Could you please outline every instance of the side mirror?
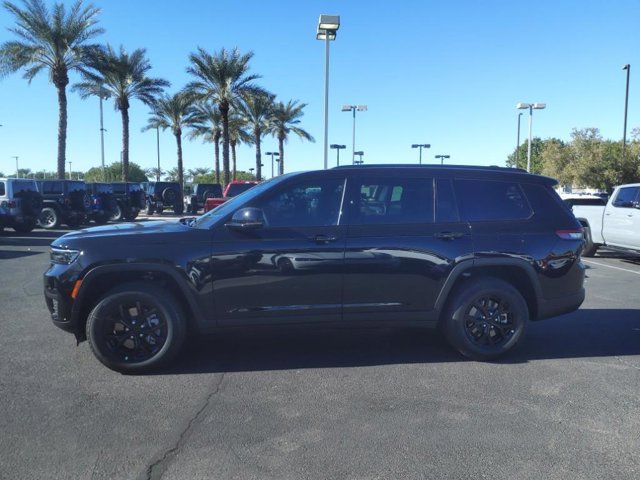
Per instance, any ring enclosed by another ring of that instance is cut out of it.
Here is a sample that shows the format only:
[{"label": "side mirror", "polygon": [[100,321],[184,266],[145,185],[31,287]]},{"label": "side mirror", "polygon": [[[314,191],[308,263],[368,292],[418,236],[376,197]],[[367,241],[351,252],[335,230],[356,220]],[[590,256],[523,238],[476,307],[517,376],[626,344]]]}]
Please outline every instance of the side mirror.
[{"label": "side mirror", "polygon": [[226,223],[226,227],[229,228],[239,230],[253,230],[261,228],[264,226],[264,215],[262,210],[258,208],[246,207],[238,210],[234,213],[230,222]]}]

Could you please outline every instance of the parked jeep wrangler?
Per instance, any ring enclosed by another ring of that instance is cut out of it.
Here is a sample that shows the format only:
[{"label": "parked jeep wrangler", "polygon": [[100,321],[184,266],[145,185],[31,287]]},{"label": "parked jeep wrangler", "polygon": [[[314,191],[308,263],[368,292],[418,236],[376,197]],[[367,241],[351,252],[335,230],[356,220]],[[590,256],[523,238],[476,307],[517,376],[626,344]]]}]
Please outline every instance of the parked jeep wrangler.
[{"label": "parked jeep wrangler", "polygon": [[111,184],[113,189],[113,194],[116,200],[116,204],[113,215],[111,217],[111,221],[130,221],[136,218],[141,210],[145,209],[146,205],[146,197],[143,188],[139,183],[131,182],[115,182]]},{"label": "parked jeep wrangler", "polygon": [[204,208],[205,203],[207,199],[221,197],[223,193],[221,184],[192,184],[192,193],[189,195],[185,195],[185,205],[188,212],[195,214],[197,214],[199,210]]},{"label": "parked jeep wrangler", "polygon": [[37,182],[38,188],[43,198],[43,206],[38,219],[38,223],[42,228],[49,229],[57,228],[61,224],[65,224],[72,228],[76,228],[87,220],[90,207],[90,202],[85,183],[81,181],[65,180],[43,180]]},{"label": "parked jeep wrangler", "polygon": [[11,227],[17,232],[22,233],[27,233],[31,231],[35,228],[42,206],[42,197],[38,191],[37,186],[34,180],[11,178],[0,178],[0,228]]},{"label": "parked jeep wrangler", "polygon": [[148,182],[146,185],[146,211],[147,215],[152,215],[156,212],[162,214],[165,208],[171,208],[176,214],[181,215],[184,211],[182,191],[178,182]]},{"label": "parked jeep wrangler", "polygon": [[465,356],[479,360],[493,359],[513,349],[524,337],[528,322],[547,318],[576,310],[584,300],[583,229],[554,190],[555,180],[509,168],[417,165],[362,165],[283,175],[261,184],[197,218],[95,228],[68,233],[52,243],[51,266],[44,275],[44,295],[55,326],[74,333],[79,340],[87,338],[94,354],[104,365],[117,371],[136,372],[152,369],[170,361],[179,351],[188,333],[203,334],[225,328],[299,324],[318,325],[424,326],[441,329],[451,345]]},{"label": "parked jeep wrangler", "polygon": [[90,198],[90,206],[88,214],[89,219],[94,221],[97,224],[105,224],[116,212],[117,203],[113,194],[113,186],[109,183],[86,183],[87,192]]}]

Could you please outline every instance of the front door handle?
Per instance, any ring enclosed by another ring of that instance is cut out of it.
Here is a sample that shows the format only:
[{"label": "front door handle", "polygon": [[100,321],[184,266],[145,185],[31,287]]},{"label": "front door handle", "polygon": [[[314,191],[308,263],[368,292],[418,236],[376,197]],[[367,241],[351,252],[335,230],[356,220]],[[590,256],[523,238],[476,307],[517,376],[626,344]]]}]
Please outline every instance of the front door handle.
[{"label": "front door handle", "polygon": [[453,240],[461,237],[465,235],[464,234],[460,232],[452,232],[446,231],[444,232],[439,232],[434,234],[434,238],[445,240]]},{"label": "front door handle", "polygon": [[338,239],[336,236],[320,234],[313,237],[313,241],[320,244],[324,244],[332,242],[334,242]]}]

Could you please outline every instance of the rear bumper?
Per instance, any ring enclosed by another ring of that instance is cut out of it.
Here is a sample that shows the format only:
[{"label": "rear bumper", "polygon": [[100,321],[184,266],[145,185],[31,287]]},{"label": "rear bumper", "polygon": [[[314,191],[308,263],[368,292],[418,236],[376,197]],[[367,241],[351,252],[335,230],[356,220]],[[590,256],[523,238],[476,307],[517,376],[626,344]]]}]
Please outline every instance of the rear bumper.
[{"label": "rear bumper", "polygon": [[538,309],[538,315],[536,320],[539,320],[553,317],[572,312],[578,309],[585,299],[585,290],[583,287],[581,290],[574,294],[552,299],[546,299],[540,302]]}]

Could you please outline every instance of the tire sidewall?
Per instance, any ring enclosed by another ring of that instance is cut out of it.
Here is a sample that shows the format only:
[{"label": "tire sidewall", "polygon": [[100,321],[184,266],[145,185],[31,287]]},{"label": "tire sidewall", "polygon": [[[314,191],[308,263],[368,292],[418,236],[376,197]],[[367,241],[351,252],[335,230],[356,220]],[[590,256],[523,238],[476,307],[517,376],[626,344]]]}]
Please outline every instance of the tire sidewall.
[{"label": "tire sidewall", "polygon": [[[455,292],[445,313],[443,328],[445,335],[451,344],[464,355],[470,358],[478,360],[485,360],[498,357],[513,349],[524,336],[529,318],[529,311],[525,300],[515,287],[501,280],[488,278],[477,280],[473,283],[462,287]],[[516,330],[508,341],[500,345],[488,347],[476,344],[468,336],[465,330],[464,319],[467,311],[473,302],[484,296],[495,296],[507,301],[511,307],[516,326]]]},{"label": "tire sidewall", "polygon": [[[92,310],[86,323],[86,336],[92,351],[98,360],[110,369],[125,373],[141,373],[159,368],[171,360],[178,352],[184,341],[186,329],[184,317],[175,299],[167,291],[144,286],[140,288],[131,289],[127,291],[121,287],[112,293],[108,293]],[[104,342],[101,338],[101,330],[109,310],[119,303],[133,300],[140,300],[153,305],[162,315],[167,323],[167,338],[159,352],[151,358],[139,363],[130,363],[115,359],[110,355]]]},{"label": "tire sidewall", "polygon": [[[38,218],[38,224],[41,228],[48,229],[52,229],[57,228],[60,224],[60,215],[58,211],[53,207],[47,206],[42,209]],[[46,225],[40,222],[40,217],[49,211],[52,213],[55,219],[54,223],[50,225]]]}]

